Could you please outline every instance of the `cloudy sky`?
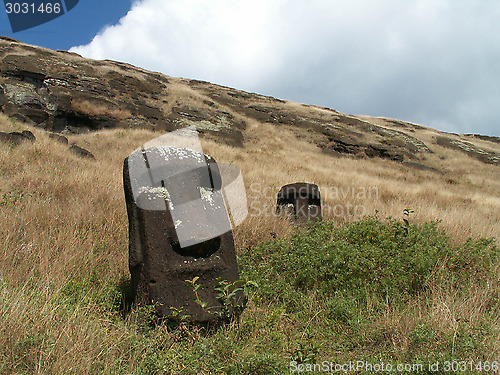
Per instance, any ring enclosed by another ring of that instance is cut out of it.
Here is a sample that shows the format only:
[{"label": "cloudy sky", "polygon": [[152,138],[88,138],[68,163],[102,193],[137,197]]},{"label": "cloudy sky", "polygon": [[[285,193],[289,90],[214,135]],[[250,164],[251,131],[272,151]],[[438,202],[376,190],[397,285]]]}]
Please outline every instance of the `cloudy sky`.
[{"label": "cloudy sky", "polygon": [[[90,58],[119,60],[170,75],[199,79],[303,103],[325,106],[347,113],[392,117],[458,133],[479,133],[500,136],[500,120],[497,110],[500,100],[500,2],[496,0],[349,0],[143,0],[134,2],[127,14],[101,28],[92,40],[76,41],[71,50]],[[72,11],[77,15],[79,5]]]}]

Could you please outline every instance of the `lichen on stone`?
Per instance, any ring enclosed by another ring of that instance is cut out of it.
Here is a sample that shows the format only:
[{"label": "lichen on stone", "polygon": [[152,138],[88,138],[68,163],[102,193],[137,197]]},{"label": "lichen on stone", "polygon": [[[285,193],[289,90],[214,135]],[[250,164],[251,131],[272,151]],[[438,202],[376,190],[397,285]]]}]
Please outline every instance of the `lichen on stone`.
[{"label": "lichen on stone", "polygon": [[200,186],[199,188],[202,201],[209,203],[212,207],[215,207],[215,203],[213,199],[213,191],[210,191],[213,189],[202,187],[204,186]]},{"label": "lichen on stone", "polygon": [[140,188],[139,186],[139,194],[146,194],[150,195],[147,200],[152,200],[156,198],[161,198],[165,200],[168,204],[169,210],[173,211],[175,209],[174,208],[171,197],[167,189],[163,187],[162,187],[141,186]]}]

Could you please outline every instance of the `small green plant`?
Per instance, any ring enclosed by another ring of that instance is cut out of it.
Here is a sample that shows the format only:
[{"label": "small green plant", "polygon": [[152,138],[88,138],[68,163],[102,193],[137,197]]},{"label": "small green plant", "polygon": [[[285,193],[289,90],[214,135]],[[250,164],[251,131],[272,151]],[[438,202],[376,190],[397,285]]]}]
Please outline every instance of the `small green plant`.
[{"label": "small green plant", "polygon": [[222,306],[221,311],[216,311],[216,315],[224,319],[232,319],[242,313],[245,308],[248,301],[246,296],[250,294],[252,290],[258,287],[257,283],[247,280],[239,280],[232,282],[230,282],[221,278],[217,278],[217,283],[215,290],[218,292],[217,299]]},{"label": "small green plant", "polygon": [[290,358],[291,362],[295,362],[296,364],[300,364],[315,363],[317,356],[319,353],[319,346],[314,343],[309,343],[305,344],[300,342],[297,349],[296,349],[291,353]]},{"label": "small green plant", "polygon": [[153,327],[157,325],[158,320],[157,313],[157,309],[155,305],[146,305],[144,306],[140,306],[136,312],[137,320],[139,328],[145,332],[150,331]]},{"label": "small green plant", "polygon": [[192,289],[195,295],[195,300],[205,312],[212,314],[221,319],[231,321],[238,317],[243,311],[247,304],[249,295],[253,295],[253,290],[258,287],[257,283],[247,280],[237,280],[233,282],[217,278],[217,283],[214,288],[217,293],[216,297],[218,302],[220,303],[220,306],[208,306],[208,302],[201,300],[198,292],[205,285],[198,283],[199,277],[197,276],[190,280],[185,280],[187,287]]},{"label": "small green plant", "polygon": [[409,220],[410,214],[413,214],[414,212],[414,210],[407,208],[403,210],[403,214],[404,216],[403,221],[406,226],[408,226],[410,225]]},{"label": "small green plant", "polygon": [[199,279],[198,275],[191,280],[185,280],[186,284],[187,282],[187,287],[192,289],[195,295],[195,299],[196,303],[198,303],[204,311],[208,311],[207,310],[208,303],[206,301],[202,301],[199,296],[198,291],[201,288],[205,286],[202,284],[198,284],[197,282]]},{"label": "small green plant", "polygon": [[405,234],[405,236],[408,236],[410,228],[410,223],[409,221],[410,215],[414,213],[414,210],[407,208],[403,210],[403,216],[404,214],[403,221],[404,225],[403,227]]},{"label": "small green plant", "polygon": [[170,316],[170,322],[169,322],[172,326],[172,324],[177,325],[182,324],[187,322],[191,316],[188,314],[183,313],[185,312],[183,307],[180,308],[170,307],[170,311],[171,309],[172,313]]},{"label": "small green plant", "polygon": [[20,193],[8,192],[9,193],[4,193],[0,198],[0,207],[6,207],[11,208],[17,205],[24,196],[24,193]]}]

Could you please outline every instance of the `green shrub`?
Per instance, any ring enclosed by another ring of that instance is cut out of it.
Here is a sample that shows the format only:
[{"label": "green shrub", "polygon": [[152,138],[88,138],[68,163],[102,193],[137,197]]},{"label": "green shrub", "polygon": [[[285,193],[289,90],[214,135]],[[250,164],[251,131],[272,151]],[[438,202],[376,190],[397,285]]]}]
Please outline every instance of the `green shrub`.
[{"label": "green shrub", "polygon": [[[368,218],[340,226],[330,222],[319,223],[309,228],[295,231],[290,240],[279,240],[264,242],[243,254],[240,258],[240,266],[244,275],[260,285],[259,292],[261,297],[269,301],[276,300],[287,301],[299,299],[302,294],[308,291],[315,291],[321,294],[336,295],[343,298],[354,297],[359,300],[363,300],[372,295],[387,302],[397,302],[422,291],[431,275],[441,266],[451,275],[449,279],[457,283],[462,282],[471,277],[486,279],[491,275],[493,265],[498,263],[500,256],[499,249],[493,246],[493,240],[469,241],[461,246],[453,245],[446,235],[439,231],[436,222],[417,225],[406,222],[398,222],[393,219],[383,222],[375,218]],[[334,306],[334,314],[339,314],[341,319],[348,319],[349,313],[344,306]]]}]

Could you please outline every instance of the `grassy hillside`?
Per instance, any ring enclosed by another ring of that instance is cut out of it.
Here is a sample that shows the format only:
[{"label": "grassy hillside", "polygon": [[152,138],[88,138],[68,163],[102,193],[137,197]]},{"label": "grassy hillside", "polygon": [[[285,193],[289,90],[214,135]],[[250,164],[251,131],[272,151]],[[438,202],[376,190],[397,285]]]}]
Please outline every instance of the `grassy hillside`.
[{"label": "grassy hillside", "polygon": [[[68,152],[68,147],[49,139],[44,131],[0,116],[0,131],[32,130],[38,141],[17,146],[0,145],[0,374],[286,374],[291,360],[301,363],[368,361],[372,363],[424,363],[449,360],[486,361],[500,360],[500,286],[498,240],[481,240],[500,236],[500,180],[497,166],[486,164],[459,151],[437,145],[426,157],[426,164],[436,169],[420,169],[383,159],[359,159],[330,156],[291,129],[247,119],[244,148],[237,148],[206,139],[202,141],[205,151],[219,161],[235,163],[243,170],[251,214],[234,232],[241,275],[259,284],[239,322],[210,334],[188,326],[170,330],[165,324],[152,328],[136,324],[136,316],[122,307],[129,277],[127,223],[122,181],[122,160],[142,144],[161,134],[143,130],[110,130],[68,137],[96,155],[96,161],[84,160]],[[285,220],[271,215],[279,187],[298,180],[320,185],[326,223],[308,229],[296,230]],[[411,134],[428,143],[438,133],[424,128]],[[476,145],[498,151],[498,146],[486,140],[474,139]],[[406,208],[415,211],[407,217],[402,213]]]}]

